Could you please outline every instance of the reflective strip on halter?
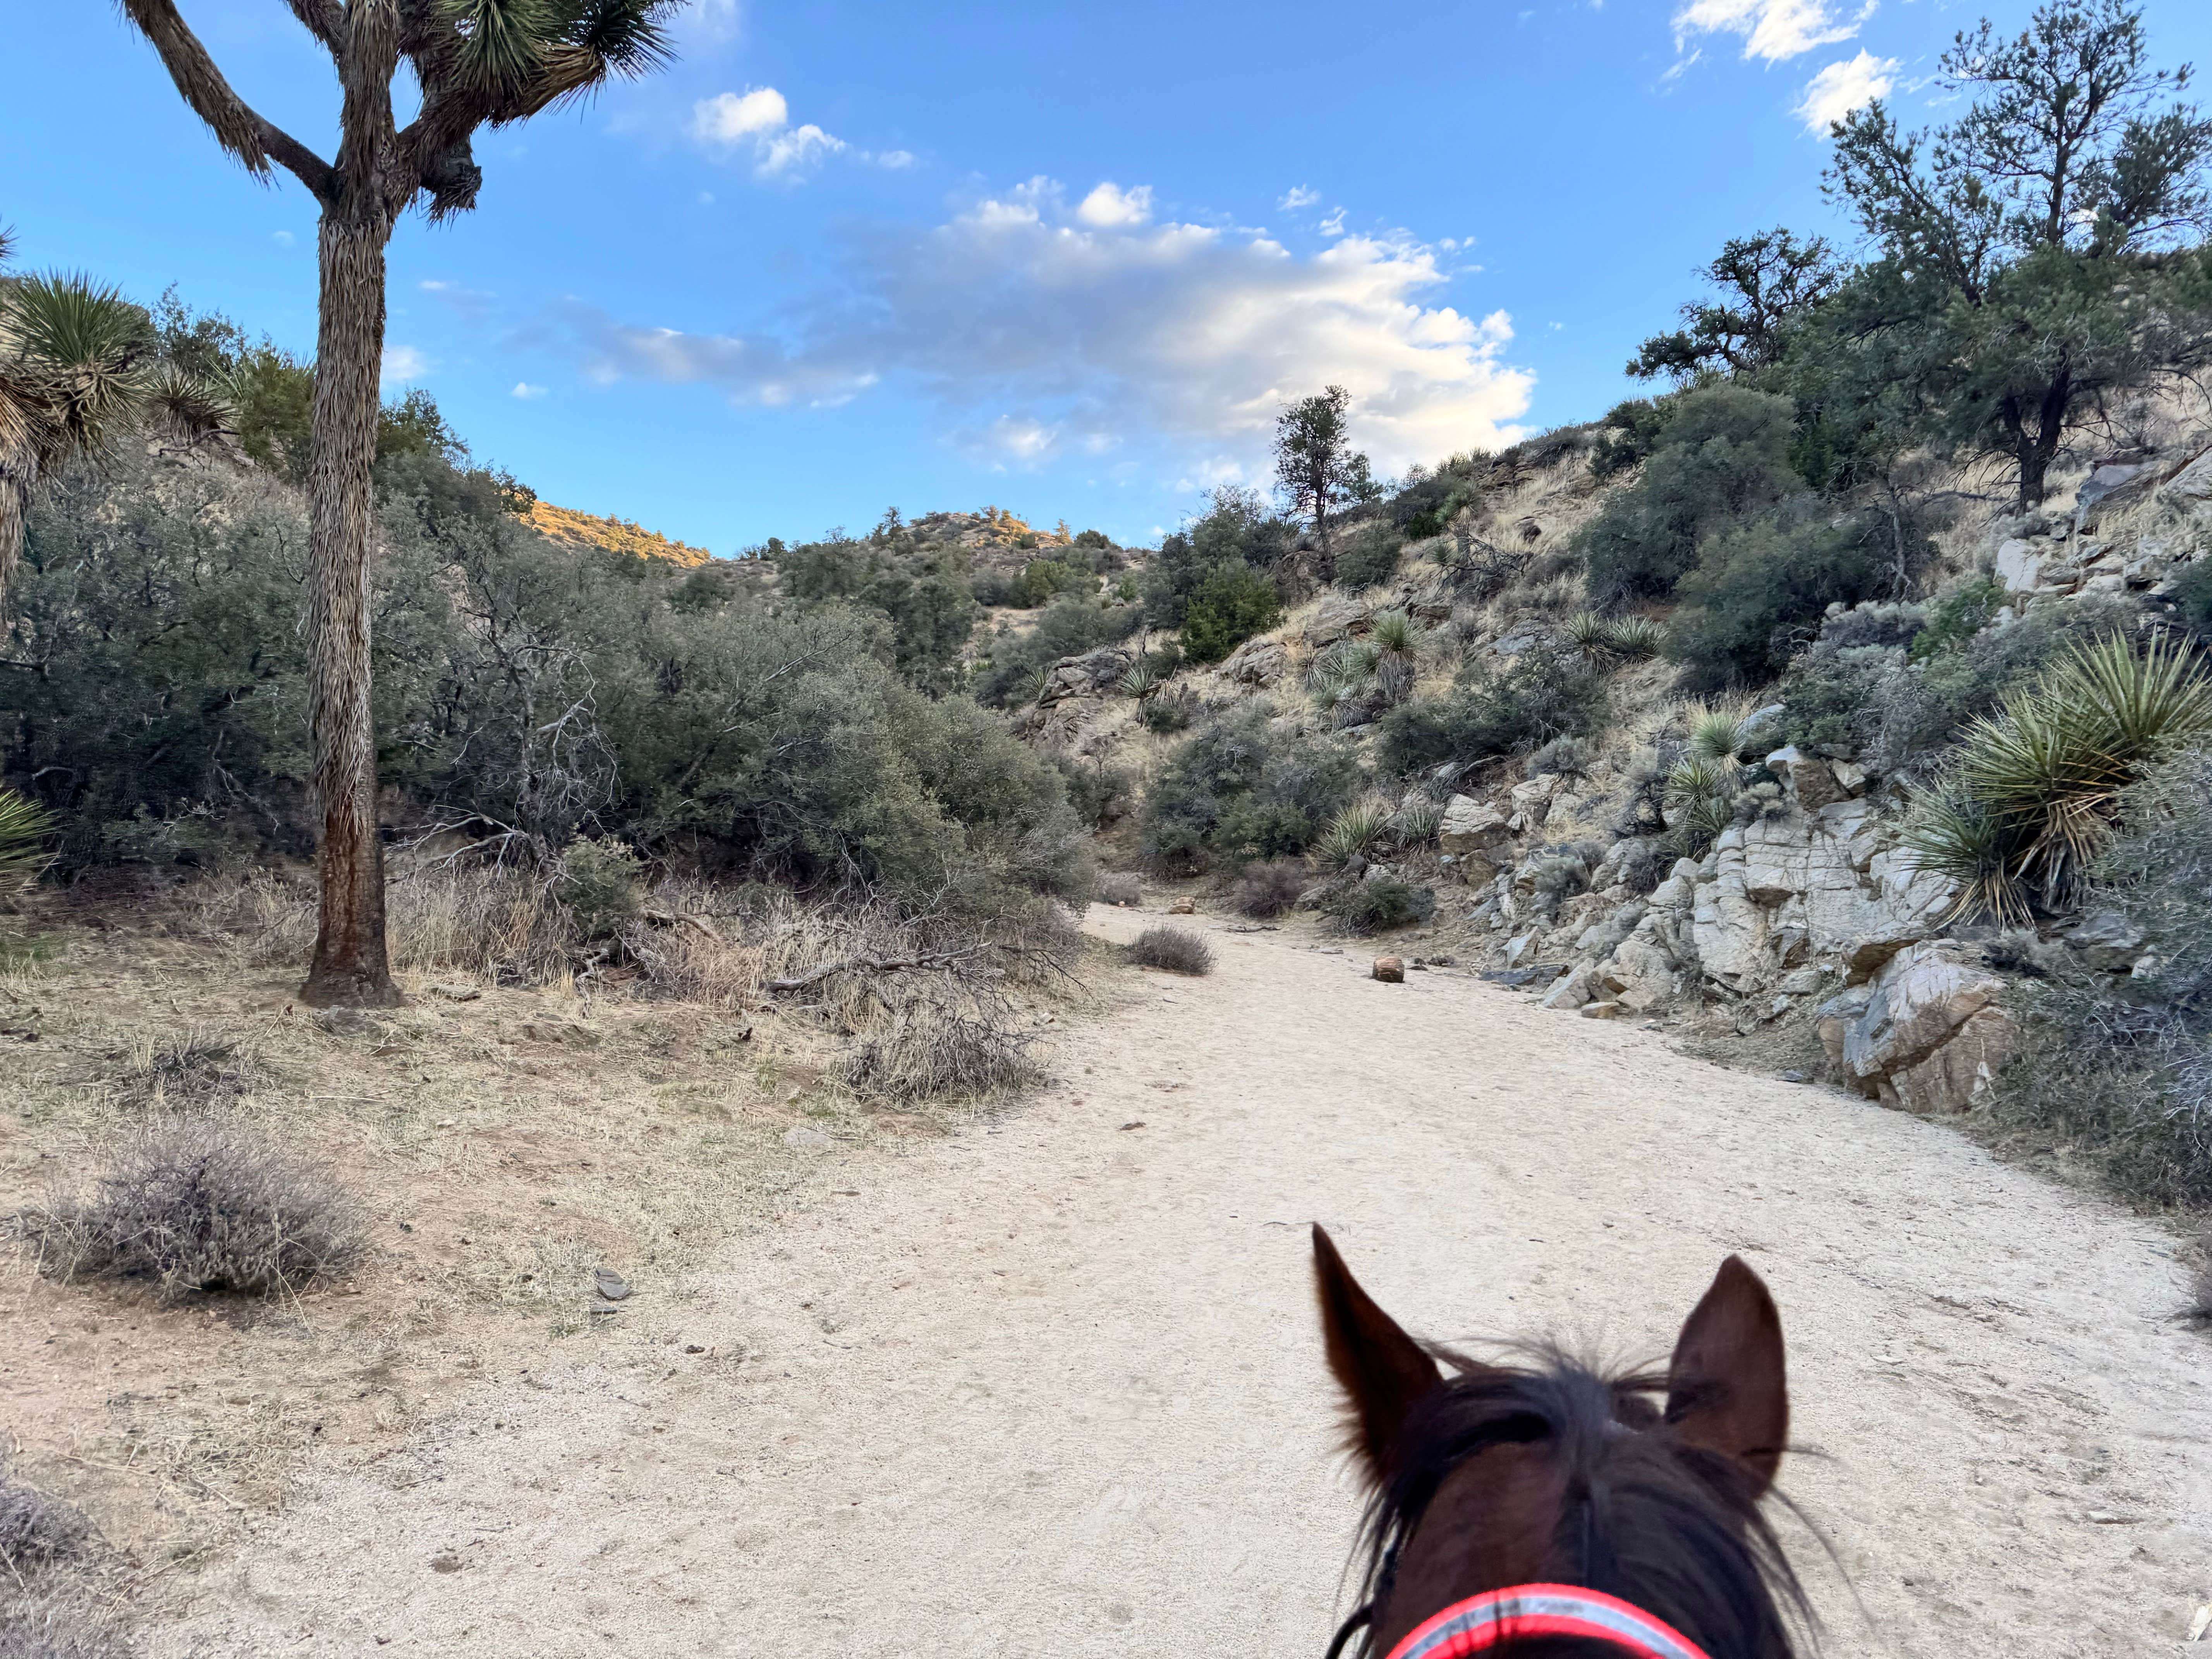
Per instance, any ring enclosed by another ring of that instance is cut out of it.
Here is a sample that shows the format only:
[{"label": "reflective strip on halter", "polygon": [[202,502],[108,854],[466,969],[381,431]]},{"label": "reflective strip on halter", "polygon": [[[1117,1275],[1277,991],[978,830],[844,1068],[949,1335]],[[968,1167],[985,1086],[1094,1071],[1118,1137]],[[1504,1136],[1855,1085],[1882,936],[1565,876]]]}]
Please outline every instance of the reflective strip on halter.
[{"label": "reflective strip on halter", "polygon": [[1637,1659],[1708,1659],[1703,1650],[1674,1629],[1632,1605],[1598,1591],[1571,1585],[1535,1583],[1495,1590],[1451,1605],[1419,1626],[1393,1649],[1389,1659],[1459,1659],[1494,1648],[1510,1640],[1543,1636],[1577,1637],[1608,1642]]}]

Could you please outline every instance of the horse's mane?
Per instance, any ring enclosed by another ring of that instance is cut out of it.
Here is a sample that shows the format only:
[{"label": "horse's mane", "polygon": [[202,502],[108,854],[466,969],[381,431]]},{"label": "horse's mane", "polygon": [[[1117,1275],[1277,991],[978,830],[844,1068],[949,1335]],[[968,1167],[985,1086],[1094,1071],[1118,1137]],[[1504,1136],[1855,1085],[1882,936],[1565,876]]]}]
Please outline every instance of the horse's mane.
[{"label": "horse's mane", "polygon": [[[1759,1505],[1759,1485],[1731,1458],[1635,1430],[1660,1425],[1666,1378],[1643,1371],[1610,1376],[1553,1347],[1527,1350],[1528,1367],[1503,1370],[1443,1348],[1432,1352],[1455,1376],[1425,1399],[1407,1424],[1396,1473],[1371,1502],[1366,1522],[1363,1601],[1384,1594],[1391,1562],[1452,1470],[1488,1445],[1546,1442],[1567,1477],[1556,1543],[1581,1584],[1625,1599],[1680,1630],[1716,1659],[1790,1659],[1811,1644],[1815,1626],[1804,1593]],[[1521,1644],[1518,1654],[1618,1657],[1619,1649],[1570,1638]]]}]

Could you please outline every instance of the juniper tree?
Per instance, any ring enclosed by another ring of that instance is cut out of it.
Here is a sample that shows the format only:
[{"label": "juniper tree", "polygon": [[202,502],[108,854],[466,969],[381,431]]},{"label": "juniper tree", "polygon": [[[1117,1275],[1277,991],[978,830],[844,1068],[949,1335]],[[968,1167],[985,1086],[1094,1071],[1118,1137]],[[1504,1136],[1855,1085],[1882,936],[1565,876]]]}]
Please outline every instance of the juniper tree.
[{"label": "juniper tree", "polygon": [[1322,392],[1291,404],[1279,416],[1275,442],[1278,483],[1293,512],[1310,517],[1318,546],[1318,574],[1324,582],[1334,580],[1334,556],[1328,521],[1331,511],[1374,493],[1368,458],[1351,449],[1347,422],[1349,395],[1345,387],[1331,386]]},{"label": "juniper tree", "polygon": [[[317,1005],[391,1006],[401,1000],[390,975],[385,937],[383,868],[375,817],[376,763],[370,704],[368,555],[386,307],[386,251],[399,216],[419,203],[434,222],[473,208],[483,179],[471,145],[478,127],[507,125],[584,96],[611,78],[643,75],[670,58],[667,21],[682,0],[286,0],[289,10],[334,61],[342,96],[337,146],[328,161],[250,107],[230,86],[171,0],[121,0],[126,17],[155,46],[181,95],[230,155],[263,180],[280,166],[305,186],[319,204],[319,326],[307,485],[312,521],[307,602],[313,781],[319,799],[320,909],[313,963],[301,1000]],[[420,92],[417,114],[403,127],[395,116],[394,83],[404,72]]]},{"label": "juniper tree", "polygon": [[2188,86],[2190,69],[2152,69],[2139,8],[2122,0],[2048,0],[2016,38],[2000,38],[1987,21],[1959,35],[1940,66],[1946,89],[1974,100],[1963,116],[1930,133],[1906,135],[1879,100],[1838,122],[1829,189],[1852,211],[1879,253],[1826,311],[1836,359],[1861,358],[1866,387],[1909,386],[1922,420],[1960,449],[2005,458],[2016,468],[2021,504],[2039,502],[2064,436],[2113,389],[2204,360],[2208,349],[2204,164],[2212,153],[2212,122],[2172,96]]}]

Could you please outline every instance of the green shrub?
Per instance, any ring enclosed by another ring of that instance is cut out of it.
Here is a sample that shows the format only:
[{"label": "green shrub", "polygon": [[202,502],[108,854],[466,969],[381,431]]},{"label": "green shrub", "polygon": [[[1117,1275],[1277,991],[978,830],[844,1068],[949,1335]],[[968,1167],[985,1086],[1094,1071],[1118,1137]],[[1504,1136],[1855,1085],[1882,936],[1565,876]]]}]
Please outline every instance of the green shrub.
[{"label": "green shrub", "polygon": [[1923,793],[1904,839],[1921,866],[1960,882],[1960,914],[1985,914],[2008,923],[2026,923],[2038,908],[2052,914],[2072,907],[2087,868],[2110,839],[2123,791],[2149,767],[2212,732],[2212,685],[2185,645],[2160,635],[2140,654],[2118,635],[2072,652],[2027,688],[2008,698],[1996,718],[1978,718],[1969,726],[1953,769],[1936,787]]},{"label": "green shrub", "polygon": [[1158,925],[1145,930],[1127,948],[1128,957],[1135,965],[1194,976],[1209,974],[1214,963],[1212,950],[1203,939],[1188,931]]},{"label": "green shrub", "polygon": [[1003,708],[1035,701],[1036,678],[1056,661],[1126,640],[1139,626],[1140,614],[1134,606],[1103,605],[1095,599],[1064,594],[1044,605],[1027,635],[993,641],[988,665],[974,682],[975,696],[986,706]]},{"label": "green shrub", "polygon": [[1207,511],[1182,531],[1166,537],[1147,567],[1143,591],[1146,622],[1153,627],[1173,632],[1183,629],[1190,600],[1218,566],[1226,563],[1262,571],[1276,567],[1289,556],[1297,542],[1297,526],[1274,514],[1257,492],[1225,488],[1215,491]]},{"label": "green shrub", "polygon": [[1052,757],[1066,787],[1069,803],[1079,821],[1097,831],[1124,818],[1135,804],[1136,778],[1130,768],[1109,764],[1102,756],[1085,760],[1061,750],[1054,750]]},{"label": "green shrub", "polygon": [[1378,877],[1348,884],[1325,901],[1323,911],[1340,931],[1354,935],[1370,935],[1428,921],[1433,915],[1436,902],[1433,890],[1389,877]]},{"label": "green shrub", "polygon": [[1720,384],[1682,394],[1661,441],[1634,483],[1615,493],[1575,538],[1575,549],[1585,562],[1592,596],[1605,605],[1638,597],[1665,598],[1692,568],[1705,538],[1734,521],[1770,507],[1800,486],[1788,459],[1796,410],[1789,399]]},{"label": "green shrub", "polygon": [[2212,632],[2212,558],[2200,557],[2189,563],[2175,580],[2173,597],[2177,618],[2193,631],[2202,634]]},{"label": "green shrub", "polygon": [[1819,621],[1832,605],[1850,605],[1873,596],[1887,580],[1856,526],[1769,514],[1717,530],[1704,543],[1695,568],[1682,578],[1677,590],[1681,604],[1668,630],[1666,647],[1669,659],[1683,665],[1685,686],[1698,692],[1763,683],[1780,672],[1817,632]]},{"label": "green shrub", "polygon": [[641,913],[647,870],[634,849],[612,836],[573,842],[561,855],[559,892],[578,937],[587,944],[613,939]]},{"label": "green shrub", "polygon": [[2007,589],[1992,576],[1980,575],[1970,579],[1935,600],[1926,609],[1926,624],[1910,641],[1909,659],[1917,663],[1944,651],[1966,644],[1992,622],[2007,604]]},{"label": "green shrub", "polygon": [[1396,575],[1404,544],[1395,532],[1382,524],[1370,522],[1359,527],[1358,533],[1347,533],[1336,551],[1336,582],[1343,589],[1354,592],[1387,584]]},{"label": "green shrub", "polygon": [[1207,663],[1220,660],[1245,641],[1274,626],[1281,616],[1281,600],[1272,580],[1245,564],[1223,562],[1207,571],[1188,599],[1181,630],[1181,647],[1192,661]]},{"label": "green shrub", "polygon": [[1087,568],[1079,568],[1057,560],[1030,560],[1011,583],[1012,603],[1024,609],[1035,609],[1065,593],[1085,598],[1096,594],[1102,586],[1098,578]]},{"label": "green shrub", "polygon": [[1263,711],[1248,707],[1212,719],[1167,757],[1149,785],[1139,819],[1139,842],[1145,866],[1160,873],[1191,875],[1215,866],[1296,855],[1305,851],[1330,817],[1358,793],[1361,774],[1356,754],[1336,741],[1287,737],[1273,730]]},{"label": "green shrub", "polygon": [[1654,453],[1667,434],[1678,399],[1669,397],[1656,400],[1640,398],[1624,401],[1607,412],[1599,423],[1591,453],[1592,477],[1602,481],[1632,470]]},{"label": "green shrub", "polygon": [[1524,654],[1488,682],[1396,709],[1384,718],[1379,754],[1385,769],[1401,775],[1449,763],[1461,765],[1540,745],[1561,736],[1590,736],[1602,726],[1608,709],[1603,675],[1571,653],[1534,651]]},{"label": "green shrub", "polygon": [[[19,1589],[32,1572],[77,1554],[93,1534],[90,1522],[75,1505],[9,1477],[7,1470],[0,1467],[0,1566]],[[12,1655],[15,1650],[0,1639],[0,1652]]]}]

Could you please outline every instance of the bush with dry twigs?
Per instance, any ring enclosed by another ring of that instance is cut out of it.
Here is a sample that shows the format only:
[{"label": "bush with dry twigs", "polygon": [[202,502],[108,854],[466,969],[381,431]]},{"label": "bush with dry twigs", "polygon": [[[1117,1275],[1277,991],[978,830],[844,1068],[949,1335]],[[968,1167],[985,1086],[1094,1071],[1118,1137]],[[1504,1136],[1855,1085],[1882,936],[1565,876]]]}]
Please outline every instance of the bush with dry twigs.
[{"label": "bush with dry twigs", "polygon": [[194,1291],[255,1296],[301,1290],[354,1262],[366,1247],[365,1230],[355,1199],[326,1173],[237,1127],[174,1118],[146,1126],[125,1139],[88,1196],[59,1195],[18,1218],[43,1269],[63,1278],[101,1277],[149,1281],[165,1297]]},{"label": "bush with dry twigs", "polygon": [[1135,965],[1189,975],[1202,975],[1210,972],[1214,963],[1212,950],[1203,939],[1186,930],[1166,927],[1155,927],[1146,929],[1127,948],[1128,957]]}]

